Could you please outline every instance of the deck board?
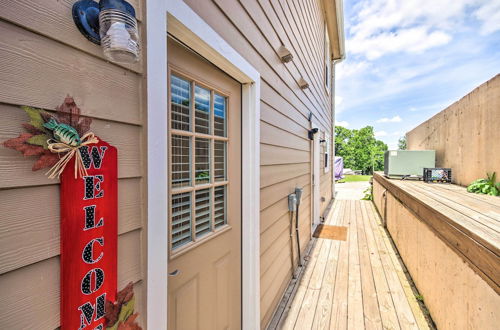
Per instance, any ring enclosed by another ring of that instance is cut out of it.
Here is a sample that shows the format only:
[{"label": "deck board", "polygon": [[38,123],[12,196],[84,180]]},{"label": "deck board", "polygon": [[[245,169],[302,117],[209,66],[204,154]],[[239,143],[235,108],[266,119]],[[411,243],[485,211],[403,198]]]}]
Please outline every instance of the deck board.
[{"label": "deck board", "polygon": [[319,238],[315,246],[304,276],[300,281],[298,289],[286,313],[284,313],[279,323],[283,329],[428,329],[424,315],[418,307],[418,303],[411,290],[410,284],[405,276],[389,237],[382,226],[379,216],[371,202],[352,200],[337,200],[330,217],[326,220],[326,224],[348,226],[348,236],[346,242]]},{"label": "deck board", "polygon": [[[349,262],[348,287],[348,311],[356,310],[363,310],[363,298],[361,288],[361,276],[359,255],[357,231],[357,222],[360,216],[359,203],[351,199],[349,203],[351,207],[349,219],[349,228],[348,233],[349,247],[348,258]],[[360,329],[364,327],[364,318],[363,313],[348,313],[348,329]]]},{"label": "deck board", "polygon": [[364,325],[366,329],[382,329],[382,325],[373,274],[370,259],[370,254],[364,226],[365,220],[368,217],[364,207],[364,203],[359,205],[359,215],[357,219],[356,227],[358,238],[358,244],[360,260],[361,282],[363,297]]},{"label": "deck board", "polygon": [[[323,281],[319,298],[314,317],[313,325],[313,329],[323,329],[329,327],[332,309],[333,300],[336,276],[337,272],[337,267],[339,259],[340,243],[339,241],[332,241],[331,244],[329,257],[327,263],[328,267],[326,267],[324,281]],[[342,216],[345,206],[345,202],[335,207],[332,219],[335,219],[334,224],[337,225],[341,225],[342,221],[341,215]]]}]

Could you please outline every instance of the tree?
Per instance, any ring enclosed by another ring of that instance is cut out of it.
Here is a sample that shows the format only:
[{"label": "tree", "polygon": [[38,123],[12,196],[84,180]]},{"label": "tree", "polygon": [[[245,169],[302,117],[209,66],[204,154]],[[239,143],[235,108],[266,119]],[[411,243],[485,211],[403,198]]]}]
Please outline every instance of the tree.
[{"label": "tree", "polygon": [[367,126],[358,130],[354,129],[352,130],[342,127],[335,127],[335,155],[343,157],[345,167],[358,170],[362,170],[363,173],[368,174],[383,169],[384,161],[384,153],[388,148],[385,143],[375,138],[374,131],[372,126]]},{"label": "tree", "polygon": [[346,146],[347,143],[352,136],[352,131],[346,128],[340,126],[336,126],[338,127],[335,127],[335,154],[339,156],[339,153],[344,153]]},{"label": "tree", "polygon": [[402,136],[404,137],[399,138],[398,143],[398,149],[401,150],[406,150],[407,148],[407,141],[406,136]]}]

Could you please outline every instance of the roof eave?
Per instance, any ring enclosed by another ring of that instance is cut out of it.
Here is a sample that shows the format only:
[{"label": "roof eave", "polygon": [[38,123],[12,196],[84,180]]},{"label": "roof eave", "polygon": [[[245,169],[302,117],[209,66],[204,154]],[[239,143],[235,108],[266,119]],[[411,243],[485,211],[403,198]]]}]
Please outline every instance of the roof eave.
[{"label": "roof eave", "polygon": [[339,61],[345,59],[345,44],[344,25],[343,4],[343,0],[322,0],[322,5],[329,35],[333,55],[333,59]]}]

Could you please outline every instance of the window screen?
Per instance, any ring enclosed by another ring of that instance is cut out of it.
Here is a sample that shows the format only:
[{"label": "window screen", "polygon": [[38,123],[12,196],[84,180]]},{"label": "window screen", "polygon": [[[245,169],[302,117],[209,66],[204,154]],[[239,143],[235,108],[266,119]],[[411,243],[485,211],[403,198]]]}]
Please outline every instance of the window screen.
[{"label": "window screen", "polygon": [[227,97],[216,91],[193,80],[172,73],[170,77],[170,112],[170,131],[169,135],[170,155],[170,180],[171,184],[170,195],[171,205],[170,218],[171,247],[173,251],[183,247],[191,246],[201,239],[207,239],[215,233],[228,225],[227,208],[228,163],[227,148],[229,140],[227,127],[228,105]]},{"label": "window screen", "polygon": [[190,130],[190,104],[191,84],[187,81],[181,78],[171,75],[171,126],[173,129],[186,130]]},{"label": "window screen", "polygon": [[172,200],[172,221],[171,225],[172,245],[173,248],[176,248],[185,244],[192,240],[191,223],[191,193],[182,193],[180,194],[173,195]]}]

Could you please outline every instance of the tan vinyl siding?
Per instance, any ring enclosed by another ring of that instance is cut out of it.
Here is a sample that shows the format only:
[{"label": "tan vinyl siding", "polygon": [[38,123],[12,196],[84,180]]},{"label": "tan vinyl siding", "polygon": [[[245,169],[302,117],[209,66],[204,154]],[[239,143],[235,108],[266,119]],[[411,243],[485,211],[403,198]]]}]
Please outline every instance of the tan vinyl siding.
[{"label": "tan vinyl siding", "polygon": [[[25,105],[51,110],[62,103],[66,95],[72,95],[84,114],[93,117],[92,132],[118,148],[119,199],[118,288],[122,289],[130,280],[135,283],[137,310],[145,312],[144,253],[143,248],[146,237],[142,228],[145,224],[143,167],[144,143],[142,123],[144,119],[143,78],[143,62],[133,65],[121,66],[104,60],[101,48],[85,39],[78,31],[72,20],[71,8],[74,1],[23,0],[25,1],[0,1],[0,112],[2,116],[0,123],[0,142],[18,136],[22,130],[21,123],[27,122],[27,114],[18,106]],[[44,174],[47,170],[30,171],[35,158],[23,157],[19,152],[0,146],[0,209],[1,219],[0,242],[0,302],[4,307],[0,313],[0,329],[54,329],[59,327],[59,303],[60,299],[59,262],[60,235],[59,222],[59,192],[57,180],[49,180]],[[144,4],[142,0],[131,1],[140,19]],[[145,313],[139,319],[144,325]]]},{"label": "tan vinyl siding", "polygon": [[[251,64],[261,73],[261,197],[261,219],[261,327],[265,326],[269,321],[291,277],[290,216],[287,210],[287,196],[298,186],[304,188],[300,213],[301,248],[305,248],[310,239],[311,203],[311,143],[306,136],[310,126],[308,119],[310,111],[321,130],[331,135],[331,121],[330,98],[325,88],[324,65],[324,17],[319,0],[297,1],[240,1],[223,0],[203,1],[189,0],[185,2]],[[331,200],[332,165],[329,172],[324,173],[324,154],[320,152],[321,196],[325,197],[325,202],[320,203],[322,212]],[[291,62],[282,64],[276,51],[283,43],[295,56]],[[309,89],[301,90],[296,82],[302,76],[310,85]]]}]

